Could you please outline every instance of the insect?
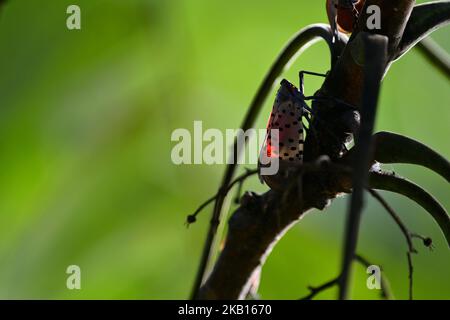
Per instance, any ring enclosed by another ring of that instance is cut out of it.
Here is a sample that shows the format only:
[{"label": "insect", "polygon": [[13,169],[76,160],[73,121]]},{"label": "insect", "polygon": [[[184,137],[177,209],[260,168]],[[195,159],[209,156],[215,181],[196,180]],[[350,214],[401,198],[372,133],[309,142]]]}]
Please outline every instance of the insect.
[{"label": "insect", "polygon": [[347,34],[352,32],[358,20],[360,13],[365,2],[365,0],[327,0],[326,5],[328,17],[331,25],[334,25],[334,21],[336,21],[339,31]]},{"label": "insect", "polygon": [[[305,129],[303,123],[304,118],[310,121],[310,116],[312,112],[305,100],[310,98],[305,97],[304,92],[304,74],[324,77],[327,75],[305,71],[300,71],[300,85],[298,90],[293,84],[286,80],[282,80],[268,121],[266,136],[260,154],[259,166],[260,170],[260,177],[273,189],[280,189],[291,171],[303,163],[303,150],[305,133]],[[279,169],[276,174],[270,175],[263,175],[261,172],[261,167],[268,166],[266,165],[275,159],[278,161]]]}]

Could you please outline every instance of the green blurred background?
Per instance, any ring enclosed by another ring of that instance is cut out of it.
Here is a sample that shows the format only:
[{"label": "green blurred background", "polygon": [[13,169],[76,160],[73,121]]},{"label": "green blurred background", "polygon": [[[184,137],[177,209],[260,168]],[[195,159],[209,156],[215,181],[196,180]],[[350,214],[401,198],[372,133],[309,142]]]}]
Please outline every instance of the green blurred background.
[{"label": "green blurred background", "polygon": [[[40,1],[9,0],[0,14],[0,257],[0,298],[51,298],[66,299],[97,298],[152,299],[183,299],[188,297],[195,274],[211,209],[205,211],[199,222],[187,229],[183,225],[186,216],[215,192],[225,166],[174,166],[170,160],[172,131],[177,128],[192,128],[194,120],[204,120],[204,128],[237,128],[255,91],[283,44],[299,29],[309,24],[327,21],[323,1],[291,0],[267,1],[154,0]],[[340,264],[344,222],[347,198],[335,200],[327,211],[310,213],[282,239],[268,259],[262,274],[261,297],[268,299],[295,299],[307,293],[307,285],[317,285],[336,276]],[[405,134],[424,142],[449,158],[450,89],[448,81],[413,50],[392,67],[384,82],[377,128]],[[421,208],[401,196],[385,194],[411,229],[434,239],[435,249],[432,253],[417,242],[420,253],[414,257],[415,298],[450,299],[450,257],[448,249],[436,225]],[[371,199],[364,215],[358,251],[383,268],[397,299],[407,299],[406,244],[398,228],[377,203]],[[442,178],[424,169],[408,166],[386,166],[421,184],[450,209],[449,185]],[[320,43],[308,50],[284,76],[297,83],[297,70],[328,71],[329,59],[326,44]],[[378,293],[366,289],[366,270],[356,265],[352,297],[362,299],[378,298]],[[69,31],[66,27],[66,8],[70,3],[81,6],[82,31]],[[81,290],[67,290],[65,269],[72,264],[82,267]],[[434,34],[434,38],[450,53],[450,29],[446,28]],[[272,103],[268,101],[256,127],[264,128]],[[307,92],[311,94],[320,86],[320,79],[307,78]],[[267,190],[255,180],[245,184],[246,189],[261,192]],[[335,298],[336,290],[329,290],[318,297],[329,299]]]}]

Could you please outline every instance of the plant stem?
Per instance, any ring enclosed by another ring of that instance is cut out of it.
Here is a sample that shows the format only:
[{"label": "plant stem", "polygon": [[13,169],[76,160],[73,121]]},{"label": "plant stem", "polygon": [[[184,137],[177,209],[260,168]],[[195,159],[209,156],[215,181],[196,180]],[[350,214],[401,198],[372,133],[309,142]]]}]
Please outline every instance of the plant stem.
[{"label": "plant stem", "polygon": [[[288,43],[277,58],[263,81],[251,103],[241,127],[245,131],[249,129],[255,121],[263,105],[275,82],[295,55],[296,56],[304,49],[320,38],[326,41],[329,46],[331,51],[334,52],[332,40],[333,36],[329,25],[321,24],[314,24],[299,31]],[[200,263],[192,292],[191,298],[196,299],[198,295],[199,289],[204,279],[208,263],[212,253],[212,248],[218,227],[221,220],[221,213],[225,195],[222,191],[229,185],[235,173],[237,160],[242,151],[244,146],[237,144],[238,138],[234,144],[233,148],[234,152],[232,161],[227,167],[216,199],[215,204]],[[332,65],[337,57],[332,56]],[[345,39],[341,39],[343,45],[345,45]]]},{"label": "plant stem", "polygon": [[356,154],[354,168],[352,188],[353,190],[350,202],[350,207],[346,225],[344,249],[341,275],[339,285],[339,299],[348,299],[348,293],[349,281],[351,270],[351,263],[354,258],[356,250],[361,216],[364,200],[364,191],[368,178],[368,170],[372,157],[372,137],[375,120],[381,82],[387,62],[387,52],[388,38],[381,35],[371,35],[365,32],[360,34],[364,44],[364,54],[366,63],[364,69],[364,73],[365,77],[364,84],[361,115],[361,126],[360,131],[356,140]]}]

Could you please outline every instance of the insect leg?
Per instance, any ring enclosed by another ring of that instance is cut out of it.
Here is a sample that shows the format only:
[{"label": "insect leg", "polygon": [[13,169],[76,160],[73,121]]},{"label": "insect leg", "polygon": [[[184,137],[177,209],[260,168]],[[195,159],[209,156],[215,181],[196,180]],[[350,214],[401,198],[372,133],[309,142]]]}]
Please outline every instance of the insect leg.
[{"label": "insect leg", "polygon": [[303,110],[310,114],[313,114],[313,110],[305,103],[303,104],[302,105]]},{"label": "insect leg", "polygon": [[308,123],[308,127],[304,129],[307,130],[307,135],[311,131],[314,136],[317,136],[317,132],[312,122],[311,115],[311,113],[304,113],[303,116],[306,120]]},{"label": "insect leg", "polygon": [[303,99],[307,101],[314,100],[328,100],[333,101],[339,104],[347,107],[353,110],[357,110],[357,107],[346,102],[340,99],[332,97],[318,96],[307,96],[303,98]]},{"label": "insect leg", "polygon": [[315,76],[326,77],[327,75],[328,74],[324,74],[307,71],[302,70],[302,71],[299,72],[300,84],[300,91],[303,96],[304,92],[304,75],[311,75]]}]

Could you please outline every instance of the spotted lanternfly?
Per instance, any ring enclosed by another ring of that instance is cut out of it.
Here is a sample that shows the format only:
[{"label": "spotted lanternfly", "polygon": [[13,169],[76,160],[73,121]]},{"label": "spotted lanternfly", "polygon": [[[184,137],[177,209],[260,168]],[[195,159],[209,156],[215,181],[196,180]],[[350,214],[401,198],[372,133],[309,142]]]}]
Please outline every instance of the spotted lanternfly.
[{"label": "spotted lanternfly", "polygon": [[[323,76],[325,75],[307,72],[300,72],[300,91],[287,80],[282,80],[268,122],[266,136],[260,154],[260,161],[259,165],[261,178],[273,189],[280,189],[289,174],[289,171],[301,165],[303,161],[304,129],[302,120],[310,110],[305,101],[305,97],[303,93],[303,74],[309,74]],[[277,173],[268,175],[263,173],[261,169],[273,160],[278,161],[278,165],[279,169]]]}]

